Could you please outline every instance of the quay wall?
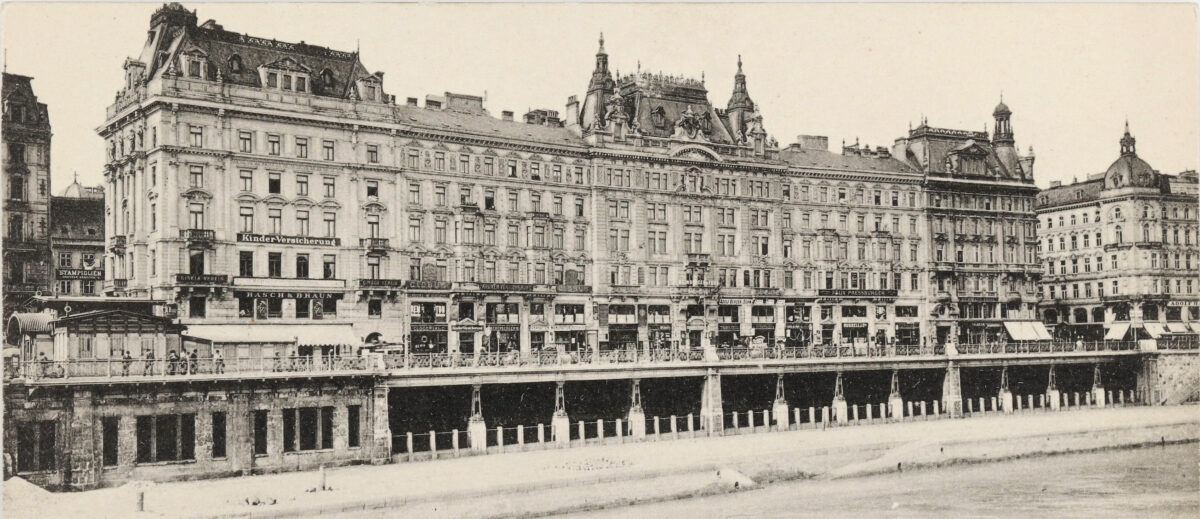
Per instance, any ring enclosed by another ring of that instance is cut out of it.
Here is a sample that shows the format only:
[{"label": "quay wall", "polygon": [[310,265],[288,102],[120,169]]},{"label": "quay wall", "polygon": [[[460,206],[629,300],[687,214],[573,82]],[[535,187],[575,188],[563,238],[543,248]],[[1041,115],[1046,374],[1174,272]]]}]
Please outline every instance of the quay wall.
[{"label": "quay wall", "polygon": [[1155,391],[1156,397],[1151,403],[1171,405],[1192,402],[1200,402],[1200,355],[1195,351],[1179,351],[1161,350],[1157,356],[1155,364],[1156,369],[1151,381],[1155,384]]}]

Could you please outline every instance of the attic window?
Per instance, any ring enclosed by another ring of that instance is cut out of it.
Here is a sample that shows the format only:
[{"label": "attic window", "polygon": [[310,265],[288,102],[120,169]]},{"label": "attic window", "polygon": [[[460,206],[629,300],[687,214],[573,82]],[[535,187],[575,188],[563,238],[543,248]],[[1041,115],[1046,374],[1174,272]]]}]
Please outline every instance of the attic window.
[{"label": "attic window", "polygon": [[297,92],[307,92],[307,78],[303,76],[298,76],[294,79],[296,79],[296,84],[295,84]]},{"label": "attic window", "polygon": [[321,72],[321,79],[322,83],[325,88],[333,88],[334,84],[334,78],[333,73],[328,69],[326,69]]},{"label": "attic window", "polygon": [[242,59],[239,55],[235,54],[230,57],[228,61],[230,72],[239,73],[243,71],[243,64]]},{"label": "attic window", "polygon": [[190,77],[201,78],[201,65],[200,61],[195,59],[188,60],[188,76]]},{"label": "attic window", "polygon": [[278,74],[270,71],[267,75],[267,86],[272,88],[277,87],[278,83]]}]

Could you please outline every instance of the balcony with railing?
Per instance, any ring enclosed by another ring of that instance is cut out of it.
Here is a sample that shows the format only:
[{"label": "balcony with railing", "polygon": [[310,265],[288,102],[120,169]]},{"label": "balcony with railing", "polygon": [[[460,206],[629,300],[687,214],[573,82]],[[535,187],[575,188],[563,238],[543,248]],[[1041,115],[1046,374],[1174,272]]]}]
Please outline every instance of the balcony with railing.
[{"label": "balcony with railing", "polygon": [[180,232],[181,239],[185,240],[189,246],[209,247],[215,242],[215,231],[210,229],[181,229]]},{"label": "balcony with railing", "polygon": [[108,245],[109,250],[116,253],[123,253],[127,244],[127,237],[122,235],[109,236]]},{"label": "balcony with railing", "polygon": [[360,241],[360,246],[371,253],[386,253],[390,247],[388,238],[362,238]]}]

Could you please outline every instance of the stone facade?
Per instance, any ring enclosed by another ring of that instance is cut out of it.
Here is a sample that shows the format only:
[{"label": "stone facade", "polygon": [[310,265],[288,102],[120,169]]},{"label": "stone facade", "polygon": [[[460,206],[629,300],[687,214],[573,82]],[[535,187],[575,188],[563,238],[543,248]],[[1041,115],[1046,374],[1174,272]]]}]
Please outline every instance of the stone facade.
[{"label": "stone facade", "polygon": [[[387,422],[386,398],[379,400],[371,377],[330,380],[239,382],[212,382],[147,386],[119,385],[32,388],[14,384],[5,387],[5,451],[19,468],[22,425],[51,421],[55,437],[46,444],[54,449],[55,466],[37,470],[17,470],[17,474],[41,486],[54,489],[82,489],[120,485],[133,480],[164,481],[268,473],[389,460],[390,432],[375,421]],[[332,448],[284,450],[284,414],[286,409],[332,407]],[[179,432],[178,455],[168,460],[146,459],[139,452],[151,448],[144,431],[138,431],[139,419],[175,416],[194,421],[191,435]],[[266,452],[255,453],[254,413],[267,413]],[[357,446],[350,445],[349,407],[358,406]],[[214,451],[214,435],[224,433],[224,455]],[[105,438],[107,425],[115,420],[115,440]],[[223,416],[225,429],[213,428],[215,414]]]},{"label": "stone facade", "polygon": [[1099,339],[1115,327],[1132,330],[1120,338],[1158,338],[1159,330],[1200,332],[1200,308],[1197,304],[1197,274],[1200,269],[1200,237],[1197,233],[1198,199],[1197,174],[1191,170],[1173,176],[1159,173],[1137,155],[1134,139],[1127,129],[1121,141],[1121,154],[1107,171],[1068,185],[1055,184],[1039,195],[1037,210],[1044,258],[1041,315],[1046,324],[1055,325],[1057,336]]},{"label": "stone facade", "polygon": [[4,282],[3,315],[4,321],[26,299],[40,292],[49,292],[52,278],[48,222],[51,184],[50,168],[51,136],[47,105],[39,102],[31,84],[33,78],[4,72],[2,85],[3,94],[2,148],[4,177],[3,182],[4,244],[3,270]]},{"label": "stone facade", "polygon": [[[602,42],[585,98],[570,97],[565,113],[537,108],[515,122],[510,111],[494,119],[478,97],[451,93],[398,104],[385,90],[382,73],[368,73],[356,54],[229,33],[212,20],[197,26],[195,14],[173,3],[154,13],[148,43],[140,58],[126,61],[127,79],[100,132],[108,143],[105,225],[109,240],[106,291],[170,301],[187,324],[298,323],[320,318],[353,326],[359,339],[397,344],[418,352],[534,351],[555,346],[568,351],[642,347],[691,349],[753,342],[794,346],[815,343],[929,344],[961,335],[951,328],[961,306],[957,290],[983,292],[967,311],[995,329],[1001,319],[1032,318],[1032,178],[1032,159],[1015,152],[1008,114],[997,114],[997,134],[938,129],[922,124],[890,148],[852,145],[831,153],[826,137],[802,136],[784,148],[768,135],[739,60],[734,90],[726,109],[710,103],[704,81],[641,71],[615,77]],[[929,230],[949,223],[947,211],[965,211],[972,229],[935,242]],[[957,245],[968,251],[962,260],[930,261],[940,247],[947,256]],[[995,236],[994,252],[971,255]]]}]

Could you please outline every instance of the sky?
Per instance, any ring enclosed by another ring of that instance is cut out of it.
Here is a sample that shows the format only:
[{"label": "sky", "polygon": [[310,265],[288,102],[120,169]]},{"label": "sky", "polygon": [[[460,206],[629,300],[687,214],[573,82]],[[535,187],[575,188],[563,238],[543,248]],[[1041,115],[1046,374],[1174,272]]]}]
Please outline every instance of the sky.
[{"label": "sky", "polygon": [[[1197,168],[1200,124],[1196,6],[1191,4],[995,5],[963,4],[729,4],[652,5],[644,4],[216,4],[190,2],[200,21],[214,19],[230,31],[351,51],[358,48],[368,70],[385,72],[385,91],[403,99],[447,92],[486,95],[485,107],[497,118],[502,110],[555,109],[562,112],[568,95],[584,96],[601,31],[612,67],[626,73],[641,69],[705,79],[710,101],[722,109],[729,99],[738,55],[742,56],[749,92],[763,114],[765,129],[785,146],[801,135],[827,135],[833,150],[843,141],[886,147],[924,117],[934,127],[974,130],[992,129],[992,111],[1001,96],[1013,112],[1012,126],[1022,154],[1032,145],[1036,154],[1035,177],[1039,187],[1104,171],[1115,158],[1126,117],[1137,140],[1139,155],[1164,174]],[[7,71],[34,77],[34,91],[49,107],[53,132],[52,157],[53,191],[62,192],[76,171],[84,184],[102,183],[103,143],[95,132],[123,81],[123,60],[140,54],[156,3],[86,4],[3,3],[0,33]]]}]

